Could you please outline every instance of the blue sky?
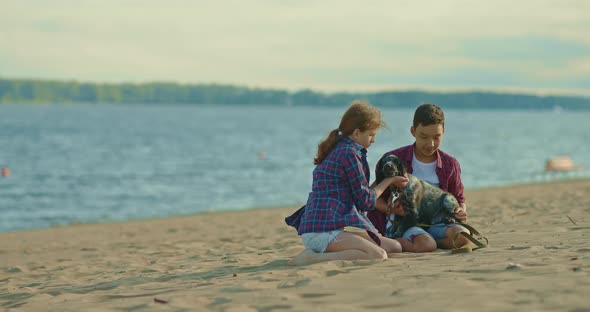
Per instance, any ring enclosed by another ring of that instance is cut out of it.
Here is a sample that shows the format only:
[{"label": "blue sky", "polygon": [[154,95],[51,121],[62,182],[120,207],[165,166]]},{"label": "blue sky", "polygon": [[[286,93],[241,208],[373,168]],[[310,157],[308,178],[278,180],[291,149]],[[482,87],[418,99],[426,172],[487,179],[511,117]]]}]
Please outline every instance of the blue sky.
[{"label": "blue sky", "polygon": [[359,2],[337,1],[281,0],[208,1],[200,0],[94,0],[3,0],[0,12],[0,77],[58,79],[104,82],[174,81],[184,83],[224,83],[295,90],[308,87],[320,91],[360,91],[410,89],[437,90],[468,90],[519,91],[543,94],[561,93],[590,95],[590,1],[558,1],[536,0],[509,1],[425,0],[421,1],[381,0]]}]

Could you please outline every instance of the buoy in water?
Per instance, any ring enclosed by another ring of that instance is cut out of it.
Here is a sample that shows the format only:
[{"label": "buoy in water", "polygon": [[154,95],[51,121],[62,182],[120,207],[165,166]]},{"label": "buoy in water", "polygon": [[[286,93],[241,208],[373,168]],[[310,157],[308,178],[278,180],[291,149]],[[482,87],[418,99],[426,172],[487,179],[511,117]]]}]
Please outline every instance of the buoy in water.
[{"label": "buoy in water", "polygon": [[547,160],[545,170],[548,171],[568,171],[579,170],[583,169],[583,167],[574,165],[573,160],[568,156],[558,156]]},{"label": "buoy in water", "polygon": [[1,169],[1,174],[3,177],[7,177],[10,176],[10,170],[7,168],[5,167]]}]

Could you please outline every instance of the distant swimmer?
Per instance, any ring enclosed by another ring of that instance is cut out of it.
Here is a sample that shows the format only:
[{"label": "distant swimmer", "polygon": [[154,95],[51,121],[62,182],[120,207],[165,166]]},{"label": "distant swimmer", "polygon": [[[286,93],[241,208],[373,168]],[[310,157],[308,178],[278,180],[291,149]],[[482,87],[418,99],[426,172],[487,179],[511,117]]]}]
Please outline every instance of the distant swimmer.
[{"label": "distant swimmer", "polygon": [[545,170],[548,171],[568,171],[579,170],[583,169],[583,167],[577,166],[574,165],[572,159],[568,156],[558,156],[547,160]]},{"label": "distant swimmer", "polygon": [[1,174],[3,177],[7,177],[10,176],[10,172],[9,168],[4,167],[4,168],[1,169]]}]

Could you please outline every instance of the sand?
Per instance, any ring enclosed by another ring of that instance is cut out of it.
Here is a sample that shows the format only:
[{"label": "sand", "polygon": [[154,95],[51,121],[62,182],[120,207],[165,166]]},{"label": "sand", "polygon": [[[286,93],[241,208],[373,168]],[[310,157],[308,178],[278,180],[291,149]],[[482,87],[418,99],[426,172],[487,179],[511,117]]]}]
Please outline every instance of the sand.
[{"label": "sand", "polygon": [[575,181],[466,191],[471,223],[490,239],[490,247],[469,253],[454,255],[444,250],[426,254],[404,253],[383,261],[333,261],[298,267],[286,266],[287,260],[303,249],[295,230],[285,225],[282,219],[299,207],[252,210],[107,224],[81,224],[49,229],[0,233],[0,311],[375,311],[590,311],[590,180]]}]

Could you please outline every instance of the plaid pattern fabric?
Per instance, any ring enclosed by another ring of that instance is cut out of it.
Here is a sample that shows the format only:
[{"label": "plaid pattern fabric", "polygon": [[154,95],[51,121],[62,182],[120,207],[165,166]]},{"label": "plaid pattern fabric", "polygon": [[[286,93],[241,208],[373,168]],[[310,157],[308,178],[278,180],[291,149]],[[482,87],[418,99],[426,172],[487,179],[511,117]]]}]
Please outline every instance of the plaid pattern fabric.
[{"label": "plaid pattern fabric", "polygon": [[296,228],[299,235],[312,232],[325,232],[340,229],[346,226],[358,227],[376,233],[377,231],[363,212],[374,210],[376,199],[375,191],[369,187],[370,171],[366,156],[367,150],[347,137],[343,137],[332,151],[313,171],[313,185],[306,204],[292,215],[284,219],[287,224]]},{"label": "plaid pattern fabric", "polygon": [[[437,148],[437,160],[435,172],[439,179],[441,189],[454,195],[460,204],[465,202],[464,191],[464,187],[461,180],[461,170],[459,162],[455,158]],[[415,146],[415,142],[414,144],[399,148],[384,154],[377,164],[375,170],[382,167],[382,159],[393,154],[403,161],[408,173],[413,173],[412,162]],[[380,233],[385,233],[385,229],[387,222],[385,215],[379,211],[375,210],[368,213],[368,217]],[[386,190],[381,196],[386,198],[390,195],[390,191]]]}]

